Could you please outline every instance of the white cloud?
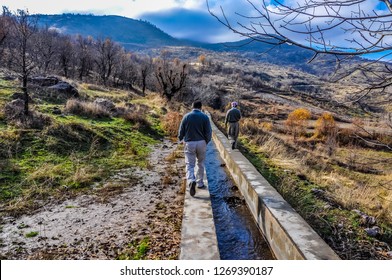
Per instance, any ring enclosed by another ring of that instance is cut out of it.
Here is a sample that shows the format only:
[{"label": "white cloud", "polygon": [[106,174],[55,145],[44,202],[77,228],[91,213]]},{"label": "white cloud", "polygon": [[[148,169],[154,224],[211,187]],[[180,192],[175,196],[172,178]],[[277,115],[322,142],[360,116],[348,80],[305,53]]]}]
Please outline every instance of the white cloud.
[{"label": "white cloud", "polygon": [[137,17],[141,14],[148,12],[155,12],[180,7],[192,9],[199,9],[205,1],[189,0],[138,0],[110,0],[112,1],[80,0],[54,1],[39,0],[2,0],[1,6],[9,7],[12,12],[18,9],[28,9],[31,14],[39,13],[46,14],[55,14],[71,12],[118,15],[129,17]]}]

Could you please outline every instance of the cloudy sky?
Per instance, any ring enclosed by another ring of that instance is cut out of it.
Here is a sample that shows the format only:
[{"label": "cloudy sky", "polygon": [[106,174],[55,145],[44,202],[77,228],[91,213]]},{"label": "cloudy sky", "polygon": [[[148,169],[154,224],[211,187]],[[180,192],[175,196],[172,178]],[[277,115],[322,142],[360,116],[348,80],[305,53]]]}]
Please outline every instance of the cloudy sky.
[{"label": "cloudy sky", "polygon": [[[205,0],[112,0],[108,1],[94,0],[75,0],[59,1],[37,0],[1,0],[1,5],[7,7],[12,11],[19,9],[27,9],[32,14],[90,13],[98,15],[119,15],[136,19],[144,19],[150,21],[164,31],[175,37],[198,40],[208,42],[215,42],[234,41],[242,38],[230,31],[209,14],[207,8]],[[248,10],[252,10],[245,0],[209,0],[212,9],[222,5],[229,11],[238,10],[244,13],[244,4]]]},{"label": "cloudy sky", "polygon": [[[223,42],[239,40],[243,38],[229,30],[208,13],[206,2],[205,0],[112,0],[108,1],[96,0],[73,0],[59,1],[37,0],[1,0],[1,5],[6,6],[12,11],[19,9],[27,9],[32,14],[90,13],[98,15],[119,15],[136,19],[144,19],[154,24],[164,31],[173,36],[179,38],[191,39],[206,42]],[[217,15],[221,15],[220,6],[222,8],[233,25],[236,26],[237,21],[244,22],[244,18],[234,16],[238,13],[249,16],[255,16],[255,9],[249,4],[247,0],[208,0],[210,7]],[[385,4],[378,0],[361,1],[361,9],[366,12],[377,11],[379,14],[386,10]],[[329,39],[338,41],[343,44],[348,41],[348,33],[342,33],[336,28],[329,32]],[[288,4],[292,4],[296,5],[305,3],[305,0],[283,0]],[[261,5],[262,0],[251,0],[256,5]],[[347,13],[351,14],[353,7],[347,8]],[[273,0],[266,0],[267,3],[275,1]],[[301,25],[297,25],[301,29],[305,28]],[[359,37],[354,32],[352,36]],[[322,8],[320,12],[326,13]]]}]

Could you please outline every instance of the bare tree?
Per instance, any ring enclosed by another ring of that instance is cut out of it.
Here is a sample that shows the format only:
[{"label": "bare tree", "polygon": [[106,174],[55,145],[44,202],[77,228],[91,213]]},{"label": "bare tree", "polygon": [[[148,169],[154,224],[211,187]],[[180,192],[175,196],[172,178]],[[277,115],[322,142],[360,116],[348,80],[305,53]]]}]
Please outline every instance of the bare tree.
[{"label": "bare tree", "polygon": [[73,60],[74,54],[74,45],[70,36],[64,36],[60,38],[60,40],[58,50],[60,68],[63,75],[67,78],[70,76],[70,71],[74,68],[71,64]]},{"label": "bare tree", "polygon": [[37,31],[37,18],[29,16],[28,11],[22,10],[17,10],[16,14],[13,17],[12,21],[14,29],[13,39],[11,45],[11,49],[14,53],[13,58],[13,65],[18,73],[20,73],[22,81],[22,88],[24,95],[24,114],[28,116],[29,110],[29,96],[27,86],[29,76],[36,66],[33,59],[34,56],[32,55],[34,42],[33,41],[34,35]]},{"label": "bare tree", "polygon": [[371,1],[359,0],[335,0],[331,1],[311,0],[291,0],[287,1],[279,0],[271,1],[267,0],[257,1],[245,0],[250,6],[250,14],[246,15],[238,13],[234,15],[238,19],[235,23],[222,6],[217,12],[216,7],[209,6],[211,1],[207,0],[208,10],[220,22],[236,33],[250,39],[271,45],[271,48],[285,44],[293,45],[313,51],[314,55],[309,62],[316,58],[320,54],[327,54],[335,56],[338,63],[346,60],[351,57],[355,57],[363,55],[377,55],[377,60],[364,63],[348,72],[350,74],[358,70],[371,72],[372,76],[372,84],[351,100],[356,102],[373,92],[384,93],[392,84],[392,68],[387,64],[383,63],[383,69],[374,67],[376,62],[390,61],[392,57],[392,0]]},{"label": "bare tree", "polygon": [[2,61],[5,43],[7,38],[9,35],[11,28],[11,19],[9,10],[5,7],[3,7],[3,12],[0,16],[0,62]]},{"label": "bare tree", "polygon": [[153,62],[151,58],[149,57],[145,57],[147,58],[143,58],[140,62],[140,78],[142,89],[142,93],[145,94],[145,92],[147,85],[147,80],[152,71],[153,67]]},{"label": "bare tree", "polygon": [[104,85],[107,85],[107,82],[111,75],[118,57],[120,49],[121,49],[119,45],[115,43],[110,39],[106,38],[105,40],[99,39],[96,42],[97,57],[95,61],[97,66],[100,77]]},{"label": "bare tree", "polygon": [[115,86],[118,87],[121,85],[122,87],[126,86],[132,89],[137,80],[137,73],[136,64],[134,59],[134,55],[122,49],[120,53],[119,51],[119,59],[115,66],[115,69],[113,77],[115,81]]},{"label": "bare tree", "polygon": [[77,58],[76,62],[79,80],[83,81],[83,77],[87,77],[92,69],[93,67],[93,56],[92,58],[93,53],[92,48],[93,50],[93,39],[94,38],[90,37],[85,38],[80,35],[78,35],[76,39],[76,43],[75,47],[76,51],[76,58]]},{"label": "bare tree", "polygon": [[58,35],[56,31],[52,30],[46,27],[38,31],[36,35],[35,45],[36,51],[34,52],[36,56],[35,60],[38,64],[38,68],[44,73],[47,74],[50,68],[52,63],[53,65],[56,52],[56,38]]},{"label": "bare tree", "polygon": [[182,63],[180,60],[176,59],[173,61],[169,61],[168,57],[166,52],[164,51],[159,58],[155,59],[155,70],[154,72],[162,95],[169,101],[179,92],[184,88],[186,84],[187,74],[187,67],[186,63]]},{"label": "bare tree", "polygon": [[1,16],[0,14],[0,47],[1,47],[8,35],[10,30],[10,13],[6,7],[3,7],[3,11]]}]

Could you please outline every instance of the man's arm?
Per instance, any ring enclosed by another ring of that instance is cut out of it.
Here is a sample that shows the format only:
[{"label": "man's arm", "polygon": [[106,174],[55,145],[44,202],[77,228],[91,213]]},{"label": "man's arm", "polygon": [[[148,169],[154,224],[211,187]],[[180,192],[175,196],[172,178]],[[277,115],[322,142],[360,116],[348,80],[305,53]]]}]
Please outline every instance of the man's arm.
[{"label": "man's arm", "polygon": [[185,121],[185,117],[184,117],[181,122],[181,123],[179,127],[178,136],[179,141],[182,141],[185,135],[185,130],[184,126],[185,127],[184,123]]},{"label": "man's arm", "polygon": [[227,126],[228,120],[228,118],[230,110],[228,110],[226,114],[225,121],[225,126]]},{"label": "man's arm", "polygon": [[212,130],[210,122],[210,119],[207,117],[205,124],[205,130],[204,128],[205,133],[205,137],[207,145],[211,140],[212,134]]}]

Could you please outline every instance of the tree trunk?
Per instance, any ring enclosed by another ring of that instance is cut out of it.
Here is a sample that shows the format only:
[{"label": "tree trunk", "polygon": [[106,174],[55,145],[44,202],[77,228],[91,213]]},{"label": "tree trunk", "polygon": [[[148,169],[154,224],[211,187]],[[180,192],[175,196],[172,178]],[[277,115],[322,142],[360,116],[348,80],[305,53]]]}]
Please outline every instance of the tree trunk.
[{"label": "tree trunk", "polygon": [[22,88],[24,95],[24,102],[25,100],[24,109],[24,114],[27,116],[29,112],[29,97],[27,87],[27,81],[28,77],[27,74],[23,74],[22,83]]}]

